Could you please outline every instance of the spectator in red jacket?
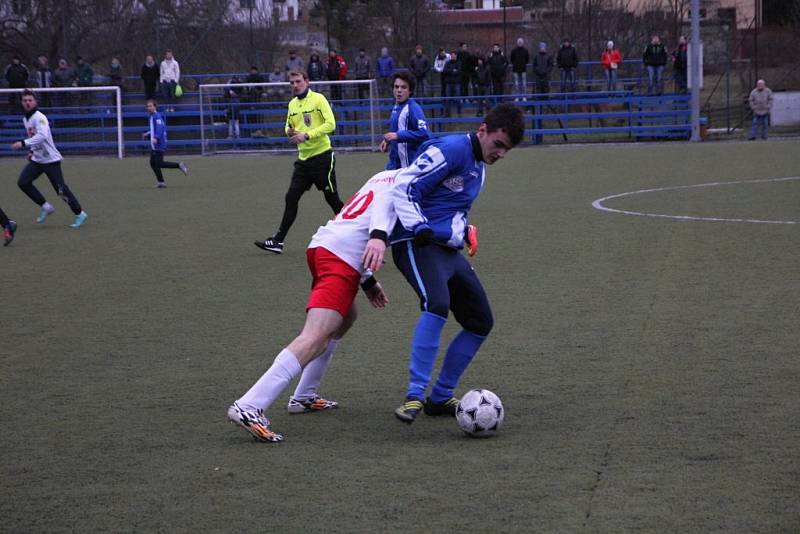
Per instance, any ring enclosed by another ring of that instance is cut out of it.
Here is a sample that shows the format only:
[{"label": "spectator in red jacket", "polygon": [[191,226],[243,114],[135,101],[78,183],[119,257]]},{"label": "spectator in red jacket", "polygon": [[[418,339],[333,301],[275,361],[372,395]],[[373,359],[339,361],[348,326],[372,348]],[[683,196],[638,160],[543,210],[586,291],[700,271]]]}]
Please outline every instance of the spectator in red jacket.
[{"label": "spectator in red jacket", "polygon": [[601,56],[601,62],[605,71],[607,82],[607,91],[616,91],[616,86],[617,74],[619,66],[623,60],[621,53],[616,49],[613,41],[609,40],[607,43],[606,49]]},{"label": "spectator in red jacket", "polygon": [[[326,67],[327,79],[331,81],[344,80],[347,73],[347,65],[343,57],[337,53],[336,49],[330,49]],[[332,84],[331,89],[331,100],[341,100],[342,96],[341,88],[341,84]]]}]

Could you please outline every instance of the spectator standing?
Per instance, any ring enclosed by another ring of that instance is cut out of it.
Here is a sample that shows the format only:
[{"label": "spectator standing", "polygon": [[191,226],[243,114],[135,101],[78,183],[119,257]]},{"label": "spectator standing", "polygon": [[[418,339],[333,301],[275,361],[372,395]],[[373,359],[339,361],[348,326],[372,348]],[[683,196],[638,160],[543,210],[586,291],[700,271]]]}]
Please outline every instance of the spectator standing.
[{"label": "spectator standing", "polygon": [[515,101],[518,101],[519,99],[526,100],[524,95],[527,94],[527,66],[530,60],[530,53],[524,45],[524,41],[521,37],[517,39],[517,45],[512,51],[510,55],[510,61],[512,65],[512,69],[514,84]]},{"label": "spectator standing", "polygon": [[558,52],[556,62],[561,74],[561,92],[575,92],[577,88],[576,83],[576,71],[579,61],[576,49],[572,44],[570,38],[565,38]]},{"label": "spectator standing", "polygon": [[445,98],[446,94],[444,74],[445,63],[451,59],[450,54],[446,52],[444,48],[440,48],[434,60],[433,69],[435,72],[439,73],[440,89],[440,96]]},{"label": "spectator standing", "polygon": [[[371,59],[367,56],[364,48],[360,48],[359,52],[354,61],[354,70],[355,78],[359,80],[368,80],[372,79],[372,70]],[[365,99],[369,94],[369,87],[365,84],[358,84],[358,99]]]},{"label": "spectator standing", "polygon": [[[331,81],[337,81],[345,79],[347,71],[347,66],[343,57],[337,53],[336,49],[330,49],[326,67],[327,79]],[[342,96],[342,87],[338,84],[331,84],[332,101],[341,100]]]},{"label": "spectator standing", "polygon": [[[93,86],[94,76],[94,70],[82,57],[78,56],[76,62],[76,67],[75,71],[78,87],[89,87]],[[83,106],[88,106],[92,104],[93,100],[91,91],[80,92],[79,99]]]},{"label": "spectator standing", "polygon": [[660,95],[663,93],[662,82],[663,71],[669,57],[666,48],[661,42],[659,36],[654,35],[643,53],[643,62],[646,67],[648,74],[648,94],[653,95]]},{"label": "spectator standing", "polygon": [[[27,66],[22,63],[19,56],[14,55],[10,63],[6,67],[4,74],[4,78],[8,84],[8,88],[20,89],[26,87],[30,74]],[[20,93],[10,93],[9,102],[9,112],[14,113],[21,111],[21,100]]]},{"label": "spectator standing", "polygon": [[303,59],[298,56],[295,50],[290,50],[288,59],[286,63],[285,70],[286,72],[293,71],[305,71],[305,65]]},{"label": "spectator standing", "polygon": [[415,78],[416,86],[416,90],[412,89],[412,93],[416,96],[427,96],[427,76],[430,70],[430,64],[428,58],[423,52],[422,46],[418,44],[415,48],[415,53],[411,58],[409,62],[409,70]]},{"label": "spectator standing", "polygon": [[476,113],[476,117],[482,117],[486,107],[489,107],[489,99],[485,97],[492,91],[492,77],[490,67],[482,56],[477,56],[477,63],[476,68],[473,74],[473,86],[475,93],[478,98],[478,109]]},{"label": "spectator standing", "polygon": [[606,46],[606,50],[601,55],[601,63],[604,69],[607,82],[607,91],[616,91],[616,84],[619,65],[622,61],[622,54],[617,50],[613,41],[609,40]]},{"label": "spectator standing", "polygon": [[673,60],[673,66],[676,89],[677,93],[685,93],[687,90],[687,75],[688,61],[687,40],[685,36],[680,36],[678,42],[678,46],[672,54]]},{"label": "spectator standing", "polygon": [[[62,88],[71,87],[76,84],[76,77],[74,69],[68,65],[67,59],[59,59],[58,65],[53,74],[53,86]],[[67,106],[71,104],[71,94],[68,92],[58,92],[55,99],[61,106]]]},{"label": "spectator standing", "polygon": [[462,42],[459,47],[458,56],[461,68],[460,83],[461,96],[465,98],[469,96],[473,73],[477,66],[477,61],[475,56],[469,52],[467,44]]},{"label": "spectator standing", "polygon": [[175,58],[171,49],[165,50],[165,56],[160,65],[160,82],[162,94],[169,108],[165,111],[174,112],[175,98],[175,90],[180,81],[180,66]]},{"label": "spectator standing", "polygon": [[553,68],[554,64],[552,55],[548,53],[546,43],[541,41],[538,46],[539,52],[533,57],[533,71],[536,81],[536,92],[542,94],[549,92],[549,84],[550,74]]},{"label": "spectator standing", "polygon": [[154,100],[156,95],[156,90],[160,75],[160,70],[155,61],[153,55],[147,55],[140,71],[140,77],[143,82],[145,97],[146,100]]},{"label": "spectator standing", "polygon": [[317,53],[312,53],[310,57],[307,73],[310,81],[320,81],[324,79],[325,75],[325,66],[321,61]]},{"label": "spectator standing", "polygon": [[124,89],[123,84],[123,73],[121,63],[117,57],[113,57],[111,61],[109,72],[109,77],[111,85],[117,86],[122,90]]},{"label": "spectator standing", "polygon": [[[234,74],[228,81],[229,86],[225,88],[225,99],[228,104],[227,112],[228,124],[228,139],[238,139],[240,136],[240,118],[241,98],[244,92],[244,87],[234,85],[242,83],[238,75]],[[283,73],[278,65],[275,65],[275,69],[283,76]]]},{"label": "spectator standing", "polygon": [[[245,80],[245,83],[256,84],[264,83],[265,81],[263,75],[261,75],[257,66],[251,65],[248,75]],[[261,86],[252,86],[248,88],[249,95],[251,103],[257,103],[261,101],[263,89]]]},{"label": "spectator standing", "polygon": [[451,114],[451,110],[454,103],[457,107],[457,111],[460,116],[462,109],[460,95],[462,67],[460,58],[461,52],[450,54],[450,58],[445,64],[443,73],[443,77],[446,90],[445,114],[449,117]]},{"label": "spectator standing", "polygon": [[[491,73],[492,87],[492,93],[497,96],[504,94],[504,83],[508,62],[499,44],[495,43],[492,48],[492,52],[487,60]],[[477,68],[477,60],[476,62],[476,70]]]},{"label": "spectator standing", "polygon": [[[40,55],[37,59],[36,83],[39,88],[51,88],[53,85],[53,74],[49,66],[49,61],[48,57],[44,55]],[[40,95],[40,100],[43,107],[49,107],[51,100],[51,94],[43,91]]]},{"label": "spectator standing", "polygon": [[382,47],[380,56],[377,60],[376,70],[378,75],[379,93],[382,96],[389,94],[391,96],[391,77],[394,72],[394,63],[393,59],[389,54],[387,47]]},{"label": "spectator standing", "polygon": [[[270,83],[281,83],[287,81],[286,72],[277,64],[275,64],[272,71],[268,75],[267,81]],[[268,87],[267,95],[270,100],[278,100],[283,99],[284,92],[281,87],[277,86],[278,87]]]},{"label": "spectator standing", "polygon": [[753,113],[752,128],[749,139],[754,140],[759,136],[766,141],[768,134],[770,116],[773,100],[772,91],[766,85],[764,79],[759,79],[755,89],[750,92],[749,99],[749,106]]}]

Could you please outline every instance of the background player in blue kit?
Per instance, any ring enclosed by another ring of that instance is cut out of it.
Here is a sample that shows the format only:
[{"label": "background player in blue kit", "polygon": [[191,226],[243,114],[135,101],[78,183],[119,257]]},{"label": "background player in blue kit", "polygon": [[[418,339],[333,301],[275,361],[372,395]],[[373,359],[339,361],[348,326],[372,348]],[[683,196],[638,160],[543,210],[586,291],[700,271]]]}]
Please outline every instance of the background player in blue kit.
[{"label": "background player in blue kit", "polygon": [[[411,424],[423,408],[427,415],[455,415],[457,400],[453,395],[455,386],[493,327],[493,317],[486,293],[468,260],[459,252],[465,243],[468,211],[483,187],[486,164],[493,164],[521,141],[524,133],[523,111],[512,104],[500,104],[491,110],[475,133],[450,135],[429,141],[420,148],[420,154],[409,167],[398,172],[392,200],[398,219],[390,238],[394,262],[420,298],[422,312],[412,336],[408,386],[404,403],[395,412],[397,419]],[[441,335],[450,309],[463,329],[450,343],[439,375],[426,401],[425,396],[439,348]]]},{"label": "background player in blue kit", "polygon": [[163,160],[167,145],[167,133],[165,121],[162,115],[158,112],[156,102],[151,99],[146,101],[146,109],[149,116],[148,120],[149,130],[143,134],[143,137],[150,139],[151,150],[150,157],[150,165],[156,177],[157,181],[155,185],[156,188],[165,188],[166,184],[161,171],[162,168],[178,168],[184,175],[188,175],[188,167],[182,162],[176,163]]},{"label": "background player in blue kit", "polygon": [[392,90],[395,101],[390,118],[390,131],[384,134],[380,147],[381,152],[389,151],[389,160],[385,170],[392,170],[406,167],[415,159],[421,144],[430,139],[424,112],[417,102],[412,98],[415,88],[415,79],[405,71],[394,74],[392,82]]}]

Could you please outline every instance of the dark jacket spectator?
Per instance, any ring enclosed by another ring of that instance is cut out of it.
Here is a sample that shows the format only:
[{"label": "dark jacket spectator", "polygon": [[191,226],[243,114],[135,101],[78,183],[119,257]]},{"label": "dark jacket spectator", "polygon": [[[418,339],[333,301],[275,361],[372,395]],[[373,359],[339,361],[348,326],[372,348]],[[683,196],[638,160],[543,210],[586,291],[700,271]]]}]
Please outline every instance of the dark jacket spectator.
[{"label": "dark jacket spectator", "polygon": [[109,73],[110,83],[115,86],[122,87],[123,85],[123,76],[122,67],[120,62],[118,58],[114,57],[111,62]]},{"label": "dark jacket spectator", "polygon": [[417,80],[425,78],[430,70],[430,65],[427,56],[423,54],[421,48],[417,50],[416,54],[412,56],[409,62],[409,71],[414,75]]},{"label": "dark jacket spectator", "polygon": [[489,66],[491,73],[493,79],[504,79],[508,62],[505,56],[501,51],[499,46],[495,45],[491,54],[488,58],[487,62]]},{"label": "dark jacket spectator", "polygon": [[[245,83],[249,83],[256,84],[265,82],[264,76],[260,73],[256,65],[251,66],[248,74],[245,79]],[[250,100],[253,102],[259,102],[261,99],[263,91],[263,87],[259,86],[252,86],[246,89],[250,96]]]},{"label": "dark jacket spectator", "polygon": [[152,55],[147,55],[140,71],[140,77],[143,81],[145,96],[146,99],[154,99],[156,94],[157,84],[160,77],[160,70],[159,65],[157,65]]},{"label": "dark jacket spectator", "polygon": [[533,71],[536,76],[542,78],[548,78],[553,68],[554,64],[553,58],[545,49],[543,50],[540,46],[540,51],[533,57]]},{"label": "dark jacket spectator", "polygon": [[662,66],[666,65],[668,58],[666,48],[661,42],[655,43],[650,42],[643,53],[643,61],[646,66]]},{"label": "dark jacket spectator", "polygon": [[[492,77],[490,67],[488,63],[484,61],[482,57],[477,57],[477,65],[475,70],[472,75],[473,79],[473,84],[488,91],[492,84]],[[480,94],[486,94],[485,92]]]},{"label": "dark jacket spectator", "polygon": [[354,74],[356,79],[371,79],[372,70],[371,63],[371,59],[366,55],[366,51],[362,47],[359,52],[354,61]]},{"label": "dark jacket spectator", "polygon": [[445,84],[453,84],[460,83],[462,70],[461,53],[456,54],[458,55],[454,55],[445,63],[443,73],[443,79]]},{"label": "dark jacket spectator", "polygon": [[579,60],[576,49],[569,41],[565,41],[558,51],[556,61],[558,68],[563,69],[573,69],[578,67]]},{"label": "dark jacket spectator", "polygon": [[681,42],[678,46],[672,53],[674,63],[673,65],[675,70],[686,74],[688,66],[687,46],[686,42]]},{"label": "dark jacket spectator", "polygon": [[78,57],[75,72],[77,79],[78,86],[93,86],[94,72],[92,68],[89,64],[84,61],[82,57]]},{"label": "dark jacket spectator", "polygon": [[512,51],[510,55],[510,60],[513,72],[518,73],[526,72],[530,57],[528,50],[523,46],[517,46]]},{"label": "dark jacket spectator", "polygon": [[59,66],[55,70],[53,74],[53,82],[55,87],[70,87],[74,85],[76,81],[76,75],[74,69],[70,67],[65,59],[61,59],[59,62]]},{"label": "dark jacket spectator", "polygon": [[14,56],[11,63],[5,69],[4,77],[8,84],[8,88],[22,88],[26,87],[30,74],[28,68],[23,64],[18,56]]},{"label": "dark jacket spectator", "polygon": [[319,58],[318,54],[312,52],[308,65],[308,69],[307,73],[310,81],[319,81],[324,79],[325,73],[325,67]]}]

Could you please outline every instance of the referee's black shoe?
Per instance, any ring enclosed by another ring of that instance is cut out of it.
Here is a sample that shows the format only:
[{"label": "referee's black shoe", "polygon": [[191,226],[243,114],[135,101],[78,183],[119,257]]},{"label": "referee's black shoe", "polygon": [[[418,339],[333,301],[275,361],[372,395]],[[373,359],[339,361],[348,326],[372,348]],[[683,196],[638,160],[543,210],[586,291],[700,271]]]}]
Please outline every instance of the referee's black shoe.
[{"label": "referee's black shoe", "polygon": [[262,241],[255,241],[254,244],[263,250],[275,253],[276,254],[282,254],[284,244],[272,237]]}]

